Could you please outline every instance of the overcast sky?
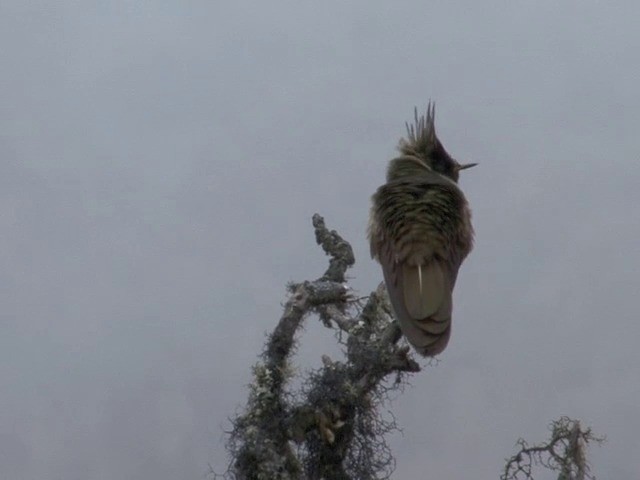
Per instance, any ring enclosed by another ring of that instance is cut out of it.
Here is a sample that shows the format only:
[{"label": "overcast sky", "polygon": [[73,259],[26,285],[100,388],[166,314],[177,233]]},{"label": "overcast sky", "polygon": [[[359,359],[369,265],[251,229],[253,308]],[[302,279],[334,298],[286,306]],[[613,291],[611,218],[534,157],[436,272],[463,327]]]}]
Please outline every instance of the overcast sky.
[{"label": "overcast sky", "polygon": [[[365,233],[370,195],[384,179],[384,170],[415,106],[436,100],[439,138],[458,160],[480,162],[460,182],[473,208],[477,247],[462,267],[456,289],[452,339],[437,368],[426,368],[391,406],[404,433],[390,438],[397,461],[396,478],[495,478],[519,436],[542,441],[549,421],[564,414],[579,418],[609,439],[603,447],[590,450],[598,478],[629,479],[640,478],[640,324],[638,301],[640,293],[640,92],[640,3],[587,1],[489,2],[278,1],[264,2],[41,1],[0,0],[0,477],[8,479],[125,480],[202,479],[210,464],[220,471],[226,466],[223,431],[237,408],[245,403],[251,366],[280,314],[287,281],[318,278],[327,262],[314,240],[309,217],[317,211],[353,245],[357,256],[352,285],[365,295],[381,281],[380,268],[369,259]],[[318,366],[321,354],[333,345],[332,334],[309,318],[298,362]]]}]

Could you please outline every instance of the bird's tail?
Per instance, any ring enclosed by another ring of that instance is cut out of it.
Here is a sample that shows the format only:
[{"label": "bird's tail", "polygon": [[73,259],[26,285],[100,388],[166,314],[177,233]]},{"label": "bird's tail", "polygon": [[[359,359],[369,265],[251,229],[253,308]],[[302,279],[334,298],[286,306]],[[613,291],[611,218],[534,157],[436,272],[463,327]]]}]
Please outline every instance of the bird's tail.
[{"label": "bird's tail", "polygon": [[433,356],[442,352],[448,344],[451,332],[452,304],[452,291],[451,286],[438,262],[432,262],[426,265],[412,266],[406,265],[402,266],[402,274],[392,279],[384,267],[385,279],[391,303],[402,331],[409,342],[419,353],[425,356]]}]

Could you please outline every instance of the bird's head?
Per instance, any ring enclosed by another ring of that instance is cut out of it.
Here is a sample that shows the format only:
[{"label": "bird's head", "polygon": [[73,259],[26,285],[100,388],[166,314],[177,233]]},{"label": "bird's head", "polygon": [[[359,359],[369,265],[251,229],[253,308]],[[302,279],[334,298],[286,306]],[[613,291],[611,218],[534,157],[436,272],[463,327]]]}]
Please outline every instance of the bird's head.
[{"label": "bird's head", "polygon": [[426,115],[418,115],[417,107],[415,110],[415,123],[412,125],[406,123],[407,133],[407,138],[401,139],[398,148],[402,154],[415,157],[432,170],[456,182],[458,181],[460,171],[478,165],[474,163],[461,164],[449,155],[437,137],[435,130],[435,104],[431,102],[428,103]]}]

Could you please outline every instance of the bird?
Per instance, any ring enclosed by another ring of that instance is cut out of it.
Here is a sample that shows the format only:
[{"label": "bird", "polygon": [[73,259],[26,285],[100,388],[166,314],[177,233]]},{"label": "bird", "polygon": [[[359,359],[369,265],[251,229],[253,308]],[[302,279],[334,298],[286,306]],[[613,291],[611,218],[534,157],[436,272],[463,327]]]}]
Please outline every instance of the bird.
[{"label": "bird", "polygon": [[429,101],[425,115],[419,115],[415,107],[413,124],[406,123],[407,135],[398,144],[399,156],[390,160],[386,173],[386,181],[372,196],[367,234],[372,258],[380,263],[392,307],[403,335],[418,353],[426,357],[432,357],[441,353],[448,345],[451,333],[452,313],[452,295],[460,266],[473,249],[474,231],[471,221],[471,209],[464,194],[458,185],[460,171],[473,167],[478,163],[461,164],[446,151],[435,132],[435,103]]}]

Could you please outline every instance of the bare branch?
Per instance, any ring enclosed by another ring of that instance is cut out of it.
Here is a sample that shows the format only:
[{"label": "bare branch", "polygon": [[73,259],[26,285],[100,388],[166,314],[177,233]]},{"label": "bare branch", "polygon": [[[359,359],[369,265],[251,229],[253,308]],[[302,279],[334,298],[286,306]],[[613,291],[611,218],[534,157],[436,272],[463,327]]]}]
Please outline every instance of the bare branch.
[{"label": "bare branch", "polygon": [[585,453],[586,448],[590,442],[602,443],[604,438],[595,436],[590,429],[582,429],[579,421],[564,416],[550,424],[551,437],[548,441],[531,447],[524,439],[519,439],[517,443],[519,449],[517,453],[508,459],[500,480],[534,480],[533,474],[534,466],[538,465],[551,470],[559,472],[558,480],[581,480],[594,479],[590,472]]}]

